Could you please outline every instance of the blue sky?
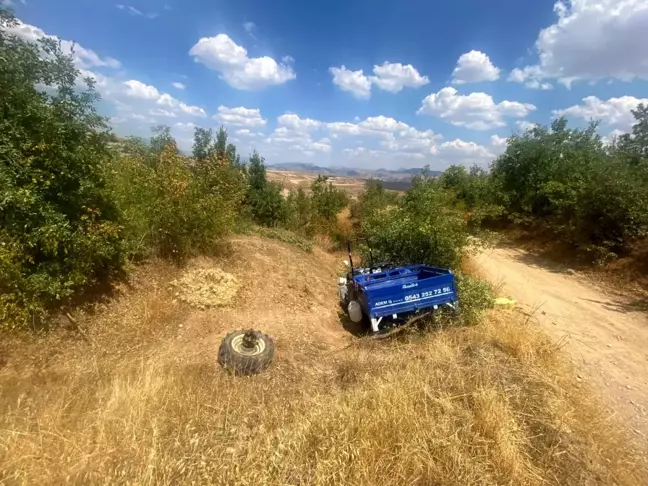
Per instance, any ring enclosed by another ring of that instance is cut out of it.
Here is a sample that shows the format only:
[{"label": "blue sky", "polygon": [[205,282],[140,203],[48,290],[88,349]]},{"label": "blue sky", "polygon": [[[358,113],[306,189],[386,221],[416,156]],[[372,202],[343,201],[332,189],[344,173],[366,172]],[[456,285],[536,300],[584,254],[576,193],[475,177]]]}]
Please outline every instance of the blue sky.
[{"label": "blue sky", "polygon": [[578,126],[593,118],[601,120],[600,134],[608,139],[632,126],[631,109],[648,97],[648,0],[507,0],[403,1],[359,0],[308,2],[293,0],[116,0],[0,0],[13,8],[22,23],[14,31],[31,41],[46,34],[76,44],[75,57],[83,75],[94,77],[102,97],[101,108],[118,134],[148,136],[151,124],[170,124],[182,148],[189,151],[194,126],[225,127],[243,154],[257,148],[269,163],[300,162],[365,168],[430,166],[440,170],[453,163],[486,165],[504,149],[507,136],[534,123],[546,124],[562,113]]}]

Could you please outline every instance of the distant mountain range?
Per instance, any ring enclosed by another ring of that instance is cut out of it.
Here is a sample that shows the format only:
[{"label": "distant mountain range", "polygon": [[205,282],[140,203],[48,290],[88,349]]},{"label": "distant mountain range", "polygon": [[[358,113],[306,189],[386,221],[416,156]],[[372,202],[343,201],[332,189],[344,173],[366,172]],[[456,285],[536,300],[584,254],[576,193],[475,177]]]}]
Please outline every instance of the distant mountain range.
[{"label": "distant mountain range", "polygon": [[[326,175],[361,178],[365,179],[372,178],[393,182],[406,181],[410,181],[412,177],[421,173],[423,168],[416,168],[391,170],[387,169],[366,170],[338,167],[321,167],[310,163],[292,162],[273,164],[268,166],[269,169],[299,172],[314,173]],[[440,171],[430,171],[430,174],[437,176],[443,173]]]}]

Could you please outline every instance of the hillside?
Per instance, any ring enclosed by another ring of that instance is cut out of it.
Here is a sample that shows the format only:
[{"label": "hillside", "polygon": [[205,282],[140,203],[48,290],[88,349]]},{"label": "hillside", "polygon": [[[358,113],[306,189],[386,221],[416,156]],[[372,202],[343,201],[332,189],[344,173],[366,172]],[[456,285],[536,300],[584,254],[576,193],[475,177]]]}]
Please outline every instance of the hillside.
[{"label": "hillside", "polygon": [[[391,341],[366,341],[346,331],[337,311],[336,283],[341,257],[318,250],[308,253],[290,245],[257,237],[240,236],[229,239],[218,257],[191,260],[185,270],[155,261],[140,268],[110,301],[74,314],[88,342],[63,329],[44,337],[15,336],[2,340],[0,460],[0,482],[11,484],[358,484],[628,484],[646,484],[637,459],[616,422],[604,416],[562,357],[557,346],[514,312],[493,311],[484,324],[472,328],[440,330],[428,336],[414,335]],[[276,361],[266,373],[252,378],[235,378],[224,373],[216,364],[216,347],[228,331],[250,325],[273,335],[277,345]],[[170,283],[198,268],[221,268],[243,284],[232,303],[221,308],[201,310],[179,300],[182,290]]]}]

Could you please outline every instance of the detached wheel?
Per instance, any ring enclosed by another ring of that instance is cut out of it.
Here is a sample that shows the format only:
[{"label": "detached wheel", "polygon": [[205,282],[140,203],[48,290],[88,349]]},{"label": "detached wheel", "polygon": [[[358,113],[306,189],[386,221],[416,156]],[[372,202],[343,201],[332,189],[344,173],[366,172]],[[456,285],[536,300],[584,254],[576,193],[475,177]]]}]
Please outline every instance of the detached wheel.
[{"label": "detached wheel", "polygon": [[218,356],[218,362],[227,370],[232,372],[237,375],[251,375],[260,373],[269,367],[274,357],[275,345],[272,339],[262,332],[253,330],[239,330],[230,333],[225,337],[220,346]]}]

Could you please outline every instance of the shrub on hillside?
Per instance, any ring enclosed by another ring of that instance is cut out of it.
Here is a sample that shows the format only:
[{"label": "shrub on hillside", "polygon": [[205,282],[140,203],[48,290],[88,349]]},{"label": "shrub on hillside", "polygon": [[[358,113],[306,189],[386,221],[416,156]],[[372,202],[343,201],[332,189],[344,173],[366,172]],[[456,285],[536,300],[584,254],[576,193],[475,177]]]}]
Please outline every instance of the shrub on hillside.
[{"label": "shrub on hillside", "polygon": [[459,265],[464,250],[470,242],[467,222],[462,211],[453,205],[453,195],[443,190],[437,181],[424,175],[415,179],[413,187],[403,197],[399,203],[375,212],[363,222],[363,232],[374,251],[374,259],[391,261],[402,264],[423,263],[436,266],[455,268]]},{"label": "shrub on hillside", "polygon": [[180,261],[195,251],[208,250],[212,244],[234,229],[245,191],[245,177],[239,169],[233,166],[225,156],[213,154],[196,164],[178,152],[173,142],[164,146],[161,153],[154,158],[153,168],[148,157],[124,156],[116,160],[112,176],[113,192],[121,210],[127,247],[134,256],[143,256],[151,252]]},{"label": "shrub on hillside", "polygon": [[597,125],[593,123],[586,129],[569,129],[565,119],[556,120],[550,128],[537,126],[521,135],[512,136],[509,140],[506,152],[495,161],[492,168],[492,180],[505,194],[504,203],[511,219],[531,223],[542,221],[561,238],[579,248],[588,249],[596,259],[624,249],[632,239],[646,234],[648,230],[648,191],[647,162],[642,157],[642,127],[647,127],[648,112],[639,109],[634,114],[638,118],[633,134],[621,137],[621,144],[606,149],[596,131]]},{"label": "shrub on hillside", "polygon": [[96,113],[95,104],[98,99],[91,80],[86,80],[84,89],[71,57],[62,53],[59,43],[52,39],[44,39],[35,44],[27,42],[5,29],[15,24],[15,19],[6,9],[0,9],[0,110],[2,114],[0,122],[0,321],[20,324],[35,319],[48,307],[70,296],[77,289],[93,282],[121,266],[123,254],[117,208],[106,194],[103,165],[109,157],[108,144],[110,137],[104,119]]}]

